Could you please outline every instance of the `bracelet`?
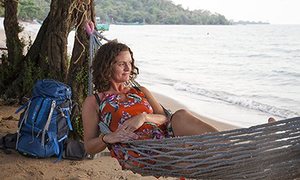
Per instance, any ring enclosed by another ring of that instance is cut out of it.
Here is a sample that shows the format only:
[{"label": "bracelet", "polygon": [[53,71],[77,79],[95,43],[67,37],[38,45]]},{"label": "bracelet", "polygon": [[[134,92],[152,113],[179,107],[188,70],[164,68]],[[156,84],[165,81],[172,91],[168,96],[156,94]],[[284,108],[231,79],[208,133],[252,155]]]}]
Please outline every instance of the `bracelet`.
[{"label": "bracelet", "polygon": [[100,134],[99,137],[102,136],[101,139],[107,146],[109,143],[108,144],[105,140],[104,142],[104,138],[105,134]]},{"label": "bracelet", "polygon": [[104,140],[104,136],[107,134],[101,134],[102,137],[101,138],[102,141],[104,142],[108,149],[111,149],[111,144],[105,141]]}]

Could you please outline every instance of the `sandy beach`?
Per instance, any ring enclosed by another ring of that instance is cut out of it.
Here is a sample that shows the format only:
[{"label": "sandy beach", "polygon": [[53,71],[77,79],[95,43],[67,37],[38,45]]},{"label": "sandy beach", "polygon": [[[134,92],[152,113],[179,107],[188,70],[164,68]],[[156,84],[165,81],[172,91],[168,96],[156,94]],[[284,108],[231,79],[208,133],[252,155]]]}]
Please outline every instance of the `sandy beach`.
[{"label": "sandy beach", "polygon": [[[98,154],[97,157],[92,160],[75,161],[65,160],[55,163],[56,158],[42,159],[36,159],[25,157],[14,151],[10,154],[6,154],[2,151],[0,151],[0,167],[1,171],[0,175],[0,179],[122,179],[135,180],[142,179],[149,180],[158,178],[148,176],[143,178],[141,175],[135,174],[130,171],[126,171],[122,170],[117,161],[109,156],[105,153]],[[18,106],[7,106],[2,104],[0,107],[0,137],[8,133],[12,133],[16,132],[19,118],[19,115],[14,113]],[[165,96],[159,94],[155,94],[156,98],[158,98],[163,105],[169,107],[173,111],[184,108],[183,105]],[[223,123],[204,117],[198,114],[194,114],[206,122],[213,125],[220,130],[232,129],[236,127]],[[177,179],[175,178],[166,178],[162,177],[158,179]]]},{"label": "sandy beach", "polygon": [[[126,171],[122,170],[117,161],[104,153],[100,154],[92,160],[75,161],[65,160],[55,163],[56,158],[40,159],[36,159],[25,157],[14,151],[10,154],[6,154],[2,151],[0,151],[0,179],[128,179],[133,180],[142,179],[155,180],[155,177],[142,177],[141,175],[135,174],[130,171]],[[5,103],[0,101],[0,137],[8,133],[12,133],[16,132],[19,118],[19,115],[14,113],[18,106],[16,105],[12,106],[5,105]],[[185,108],[185,106],[164,95],[155,93],[155,95],[161,104],[170,109],[174,112],[179,109]],[[218,122],[218,121],[193,112],[196,116],[220,130],[225,130],[238,128],[229,124]],[[5,36],[3,28],[0,28],[0,47],[5,47]],[[158,179],[177,179],[175,178],[166,178],[162,177]],[[34,36],[31,32],[23,34],[30,34],[31,37]]]}]

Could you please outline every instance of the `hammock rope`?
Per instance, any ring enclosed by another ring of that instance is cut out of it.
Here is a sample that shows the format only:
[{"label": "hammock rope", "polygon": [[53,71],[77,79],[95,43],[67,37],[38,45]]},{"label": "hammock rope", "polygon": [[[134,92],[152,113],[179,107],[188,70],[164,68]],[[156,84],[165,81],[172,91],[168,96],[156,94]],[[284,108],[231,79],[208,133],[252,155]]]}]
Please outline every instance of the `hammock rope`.
[{"label": "hammock rope", "polygon": [[[300,117],[259,125],[248,128],[244,128],[201,135],[176,137],[157,140],[141,140],[129,141],[123,144],[120,150],[126,155],[125,161],[120,159],[121,163],[125,163],[127,168],[136,173],[146,176],[154,176],[183,177],[195,179],[292,179],[300,177]],[[90,37],[89,84],[88,94],[91,95],[93,90],[91,67],[94,56],[98,48],[102,45],[101,40],[109,41],[98,32],[91,27],[92,31],[87,31]],[[101,133],[107,133],[110,131],[104,123],[100,124]],[[141,156],[135,157],[130,155],[130,151],[135,152]],[[136,82],[132,81],[133,85],[139,86]]]},{"label": "hammock rope", "polygon": [[89,68],[88,73],[88,95],[92,95],[93,93],[93,87],[92,78],[93,80],[92,73],[92,62],[95,56],[96,52],[102,44],[101,40],[109,41],[109,40],[100,33],[95,28],[93,22],[89,21],[91,22],[87,22],[85,27],[86,31],[89,36],[90,40],[89,38],[90,45],[89,43],[89,60],[88,64]]}]

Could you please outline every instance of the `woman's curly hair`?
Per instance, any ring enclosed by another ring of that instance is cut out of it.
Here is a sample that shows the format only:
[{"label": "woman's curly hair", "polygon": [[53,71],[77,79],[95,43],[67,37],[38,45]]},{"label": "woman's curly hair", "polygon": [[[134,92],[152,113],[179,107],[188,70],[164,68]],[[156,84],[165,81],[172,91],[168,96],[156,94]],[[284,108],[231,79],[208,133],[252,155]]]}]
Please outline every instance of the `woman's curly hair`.
[{"label": "woman's curly hair", "polygon": [[116,56],[118,56],[121,51],[129,51],[132,59],[132,70],[130,74],[130,80],[133,80],[138,74],[138,69],[135,65],[134,62],[133,53],[130,48],[126,45],[115,41],[111,41],[101,46],[98,50],[93,61],[92,70],[93,79],[93,83],[95,87],[95,90],[99,92],[103,92],[109,90],[111,77],[112,75],[112,67],[115,61]]}]

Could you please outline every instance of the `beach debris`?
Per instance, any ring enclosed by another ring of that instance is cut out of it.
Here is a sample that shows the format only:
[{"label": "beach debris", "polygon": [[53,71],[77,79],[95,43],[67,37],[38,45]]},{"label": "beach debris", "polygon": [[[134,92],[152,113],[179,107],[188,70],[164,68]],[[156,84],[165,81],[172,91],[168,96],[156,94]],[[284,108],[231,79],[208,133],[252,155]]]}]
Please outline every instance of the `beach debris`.
[{"label": "beach debris", "polygon": [[2,120],[10,120],[17,121],[19,120],[11,115],[7,117],[2,117]]}]

